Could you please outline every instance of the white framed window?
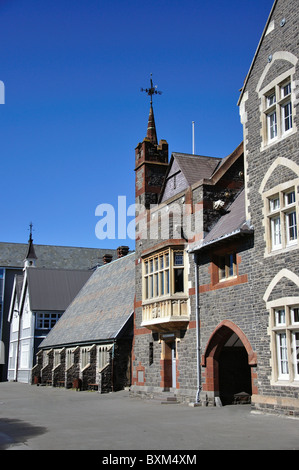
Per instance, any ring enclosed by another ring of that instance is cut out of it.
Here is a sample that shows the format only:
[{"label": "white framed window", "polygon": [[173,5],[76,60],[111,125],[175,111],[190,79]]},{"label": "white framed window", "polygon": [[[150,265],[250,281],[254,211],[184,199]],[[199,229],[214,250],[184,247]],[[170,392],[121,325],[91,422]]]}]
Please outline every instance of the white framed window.
[{"label": "white framed window", "polygon": [[61,360],[61,350],[59,350],[55,349],[54,352],[53,368],[57,367],[60,364]]},{"label": "white framed window", "polygon": [[102,345],[98,347],[98,366],[100,371],[104,369],[109,363],[110,362],[110,358],[111,350],[113,346],[112,344],[108,345]]},{"label": "white framed window", "polygon": [[88,347],[82,347],[81,350],[81,369],[84,369],[88,364],[89,366],[90,360],[90,348]]},{"label": "white framed window", "polygon": [[268,239],[268,250],[269,252],[293,246],[298,244],[298,226],[297,222],[298,218],[298,204],[297,187],[293,187],[270,196],[266,199],[267,221],[267,230],[269,234]]},{"label": "white framed window", "polygon": [[277,336],[277,349],[278,373],[278,379],[289,379],[288,359],[287,348],[287,344],[286,333],[277,333],[276,338]]},{"label": "white framed window", "polygon": [[275,325],[278,326],[285,325],[286,321],[286,317],[285,310],[284,308],[280,309],[275,309]]},{"label": "white framed window", "polygon": [[62,313],[52,312],[54,313],[48,312],[40,312],[36,314],[36,328],[39,329],[44,329],[49,330],[53,328],[62,315]]},{"label": "white framed window", "polygon": [[281,381],[287,384],[299,385],[299,305],[292,306],[287,305],[274,308],[271,311],[272,318],[271,322],[272,328],[272,339],[274,347],[272,347],[273,371],[273,375],[274,381]]},{"label": "white framed window", "polygon": [[29,356],[30,346],[29,341],[22,341],[21,344],[21,353],[20,364],[20,368],[24,369],[28,369],[29,367]]},{"label": "white framed window", "polygon": [[267,143],[271,143],[276,140],[286,135],[293,129],[293,112],[292,95],[291,80],[289,76],[287,79],[282,82],[277,84],[269,91],[265,93],[263,101],[264,103],[264,125],[267,131],[263,134],[266,136]]},{"label": "white framed window", "polygon": [[66,352],[66,369],[69,369],[74,363],[74,349],[67,349]]}]

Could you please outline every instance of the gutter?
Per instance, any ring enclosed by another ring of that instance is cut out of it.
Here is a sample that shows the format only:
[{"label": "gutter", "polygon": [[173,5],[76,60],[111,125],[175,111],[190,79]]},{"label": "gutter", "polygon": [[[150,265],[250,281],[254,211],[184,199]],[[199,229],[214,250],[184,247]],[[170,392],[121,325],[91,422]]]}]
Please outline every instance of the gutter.
[{"label": "gutter", "polygon": [[226,240],[234,237],[240,235],[244,235],[253,234],[254,232],[254,228],[247,223],[244,223],[240,228],[228,234],[226,234],[222,236],[208,242],[204,242],[199,245],[196,246],[191,249],[187,250],[188,253],[196,253],[200,250],[202,249]]}]

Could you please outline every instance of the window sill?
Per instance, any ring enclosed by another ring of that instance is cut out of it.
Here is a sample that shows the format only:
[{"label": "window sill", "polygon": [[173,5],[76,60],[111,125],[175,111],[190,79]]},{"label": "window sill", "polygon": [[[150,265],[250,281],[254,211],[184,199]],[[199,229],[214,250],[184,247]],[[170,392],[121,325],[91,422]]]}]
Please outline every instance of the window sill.
[{"label": "window sill", "polygon": [[155,303],[157,303],[172,300],[188,300],[188,295],[184,293],[176,293],[178,294],[174,294],[157,297],[148,299],[142,301],[142,306],[149,305]]},{"label": "window sill", "polygon": [[274,255],[282,254],[298,249],[299,246],[297,242],[296,244],[291,244],[283,248],[280,248],[274,249],[265,253],[265,257],[276,256]]},{"label": "window sill", "polygon": [[280,379],[280,380],[271,381],[271,385],[273,386],[277,386],[282,387],[282,386],[287,387],[293,387],[298,388],[299,386],[299,381],[298,379],[293,381],[292,382],[287,379],[285,380]]},{"label": "window sill", "polygon": [[292,130],[287,131],[280,136],[278,138],[278,136],[270,140],[271,141],[262,142],[261,147],[261,152],[267,150],[272,147],[272,146],[281,142],[290,136],[296,133],[296,128],[292,128]]}]

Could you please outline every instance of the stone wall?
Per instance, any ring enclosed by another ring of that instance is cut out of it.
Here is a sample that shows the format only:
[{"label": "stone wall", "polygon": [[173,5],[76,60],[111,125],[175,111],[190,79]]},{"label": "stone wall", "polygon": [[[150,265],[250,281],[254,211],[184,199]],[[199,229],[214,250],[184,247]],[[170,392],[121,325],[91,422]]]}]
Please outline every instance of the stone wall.
[{"label": "stone wall", "polygon": [[[255,320],[252,326],[255,336],[254,346],[257,353],[258,394],[253,397],[253,407],[258,410],[294,414],[295,407],[299,411],[299,386],[296,382],[284,384],[275,377],[276,361],[274,354],[275,345],[271,333],[270,317],[271,309],[264,299],[265,294],[274,278],[287,270],[294,279],[299,275],[298,250],[298,243],[292,247],[270,253],[267,244],[265,210],[266,199],[262,195],[273,188],[278,191],[284,183],[298,180],[299,174],[298,169],[299,161],[298,114],[296,102],[299,75],[298,70],[298,48],[297,33],[299,17],[297,2],[291,0],[277,1],[277,3],[270,21],[270,27],[260,46],[243,93],[240,109],[241,118],[244,128],[245,160],[247,191],[247,211],[255,230],[252,263],[252,277],[251,281],[252,307]],[[286,78],[290,73],[292,81],[293,120],[293,130],[270,144],[265,143],[265,132],[263,128],[263,101],[262,90],[268,85],[273,86]],[[281,280],[271,298],[284,305],[286,297],[295,299],[298,295],[298,283],[283,279],[283,274]]]}]

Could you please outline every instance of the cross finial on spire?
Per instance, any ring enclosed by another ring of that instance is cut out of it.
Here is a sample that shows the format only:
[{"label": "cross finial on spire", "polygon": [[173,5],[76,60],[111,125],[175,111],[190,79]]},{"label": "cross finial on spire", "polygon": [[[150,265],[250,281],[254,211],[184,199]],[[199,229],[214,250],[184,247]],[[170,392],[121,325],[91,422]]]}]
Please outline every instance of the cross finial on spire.
[{"label": "cross finial on spire", "polygon": [[28,242],[27,253],[25,259],[25,268],[29,266],[35,266],[35,261],[37,258],[33,244],[32,233],[33,229],[33,225],[30,221],[29,228],[30,233]]},{"label": "cross finial on spire", "polygon": [[30,222],[29,227],[30,234],[29,239],[32,240],[33,225],[32,222]]},{"label": "cross finial on spire", "polygon": [[157,90],[157,86],[154,86],[153,83],[152,78],[152,74],[151,72],[150,85],[151,85],[150,88],[145,88],[147,89],[141,88],[142,93],[144,91],[149,95],[151,99],[150,103],[152,106],[152,97],[154,94],[158,94],[161,95],[162,93],[162,92]]}]

